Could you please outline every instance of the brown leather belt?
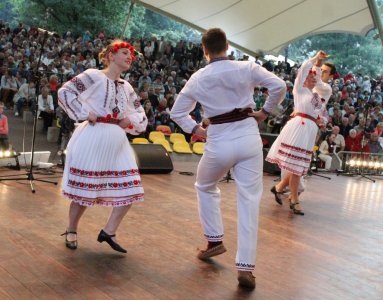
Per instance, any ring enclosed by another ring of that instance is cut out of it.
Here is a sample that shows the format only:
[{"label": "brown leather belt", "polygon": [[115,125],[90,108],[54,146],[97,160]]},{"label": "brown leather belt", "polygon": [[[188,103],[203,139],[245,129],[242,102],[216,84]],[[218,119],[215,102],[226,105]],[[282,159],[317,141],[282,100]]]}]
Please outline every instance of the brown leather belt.
[{"label": "brown leather belt", "polygon": [[210,122],[210,124],[218,124],[229,123],[238,121],[243,120],[252,116],[247,115],[252,112],[253,112],[253,109],[249,107],[245,108],[237,108],[230,112],[215,116],[209,118]]},{"label": "brown leather belt", "polygon": [[299,116],[305,118],[306,118],[316,123],[317,119],[313,117],[310,115],[304,113],[296,112],[294,114],[293,112],[293,117]]}]

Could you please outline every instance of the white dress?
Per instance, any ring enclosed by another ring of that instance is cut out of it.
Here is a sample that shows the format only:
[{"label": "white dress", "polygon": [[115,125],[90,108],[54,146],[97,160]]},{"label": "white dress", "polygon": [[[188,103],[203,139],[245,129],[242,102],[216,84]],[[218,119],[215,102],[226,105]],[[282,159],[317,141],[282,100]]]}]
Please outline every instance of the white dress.
[{"label": "white dress", "polygon": [[[280,134],[273,144],[266,158],[267,162],[276,163],[282,169],[299,176],[305,175],[308,171],[311,162],[313,149],[318,129],[317,124],[312,120],[300,116],[296,116],[288,121],[282,130]],[[302,85],[313,66],[313,59],[304,62],[298,72],[293,91],[294,97],[294,111],[308,115],[317,118],[319,112],[327,101],[316,92],[313,92]],[[320,80],[320,74],[316,74],[318,85],[323,84]]]},{"label": "white dress", "polygon": [[126,136],[126,132],[134,134],[145,131],[147,123],[144,111],[140,104],[134,91],[130,84],[124,80],[114,81],[106,77],[104,73],[95,69],[88,69],[63,85],[59,92],[59,104],[71,118],[77,121],[87,119],[89,112],[92,111],[100,117],[111,115],[118,120],[128,116],[134,127],[124,130],[119,125],[98,122],[94,125],[90,125],[87,121],[81,123],[75,130],[68,144],[62,186],[62,191],[65,196],[81,205],[90,206],[96,204],[114,207],[127,205],[139,201],[143,201],[144,192],[134,153]]}]

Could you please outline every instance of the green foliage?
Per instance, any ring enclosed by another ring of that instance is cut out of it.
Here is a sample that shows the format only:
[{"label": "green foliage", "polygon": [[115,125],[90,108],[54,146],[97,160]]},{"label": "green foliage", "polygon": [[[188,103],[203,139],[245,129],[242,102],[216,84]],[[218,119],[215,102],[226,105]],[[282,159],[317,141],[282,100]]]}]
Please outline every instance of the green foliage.
[{"label": "green foliage", "polygon": [[359,72],[363,74],[367,74],[373,76],[383,74],[383,49],[380,39],[376,39],[372,38],[377,34],[375,30],[365,37],[351,34],[339,33],[334,33],[322,34],[302,39],[290,44],[287,49],[288,55],[290,59],[300,62],[314,55],[319,50],[323,50],[330,54],[331,56],[330,60],[336,64],[338,70],[342,75],[352,70],[353,74]]},{"label": "green foliage", "polygon": [[[112,2],[104,0],[90,0],[74,1],[64,0],[60,1],[54,0],[6,0],[9,5],[8,12],[13,6],[13,11],[17,16],[17,22],[22,22],[29,25],[45,28],[61,33],[68,31],[79,34],[87,30],[95,34],[103,30],[108,35],[113,35],[120,37],[124,34],[125,37],[140,37],[163,36],[167,39],[175,42],[181,39],[188,40],[195,39],[199,39],[199,33],[196,31],[184,25],[135,4],[129,15],[129,10],[131,2],[126,0],[115,0]],[[129,21],[125,29],[125,23],[127,19]]]},{"label": "green foliage", "polygon": [[15,16],[12,11],[13,6],[12,3],[11,4],[9,0],[4,0],[0,2],[0,20],[3,20],[3,22],[9,22],[13,23],[10,25],[14,25],[17,23],[11,22],[15,20]]},{"label": "green foliage", "polygon": [[[80,34],[87,30],[94,34],[103,31],[108,35],[113,34],[118,37],[124,36],[128,38],[163,36],[167,40],[174,42],[185,40],[200,41],[200,35],[197,31],[164,16],[146,9],[136,3],[129,15],[129,10],[131,2],[127,0],[116,0],[112,2],[104,0],[90,0],[74,1],[64,0],[60,1],[54,0],[3,0],[0,4],[0,15],[4,20],[11,21],[13,16],[17,16],[12,23],[22,22],[26,24],[45,28],[60,33],[70,31],[76,34]],[[288,57],[299,62],[311,56],[321,48],[331,54],[331,60],[336,64],[339,71],[344,74],[349,71],[358,72],[374,76],[383,73],[383,52],[381,43],[379,39],[373,39],[376,31],[365,37],[350,34],[336,33],[322,34],[302,39],[289,45],[286,50]],[[379,11],[383,16],[383,0],[377,0]],[[125,28],[127,18],[129,22]]]},{"label": "green foliage", "polygon": [[180,40],[200,40],[200,33],[193,29],[187,26],[154,12],[147,10],[143,7],[136,5],[131,15],[126,36],[129,37],[148,37],[155,36],[157,37],[164,36],[165,39],[171,41],[176,42]]},{"label": "green foliage", "polygon": [[102,0],[92,0],[72,1],[66,0],[62,1],[52,0],[10,0],[14,7],[14,11],[18,17],[18,21],[35,26],[47,28],[51,31],[56,31],[61,33],[69,30],[70,31],[79,34],[87,30],[96,33],[104,29],[107,34],[119,34],[129,5],[129,1],[123,0],[114,0],[112,5],[110,1]]}]

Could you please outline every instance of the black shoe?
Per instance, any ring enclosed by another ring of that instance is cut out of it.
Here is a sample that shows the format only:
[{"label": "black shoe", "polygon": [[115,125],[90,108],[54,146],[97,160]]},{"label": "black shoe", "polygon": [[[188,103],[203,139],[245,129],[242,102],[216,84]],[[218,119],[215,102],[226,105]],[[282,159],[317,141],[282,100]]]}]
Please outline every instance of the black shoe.
[{"label": "black shoe", "polygon": [[76,234],[77,236],[77,232],[73,231],[68,231],[64,232],[64,233],[60,235],[63,236],[65,235],[65,241],[66,247],[73,250],[77,249],[78,243],[77,244],[77,239],[74,241],[68,241],[67,236],[69,234]]},{"label": "black shoe", "polygon": [[282,193],[284,192],[279,192],[277,191],[275,186],[273,186],[270,191],[273,193],[274,193],[275,199],[276,202],[280,205],[282,205],[283,204],[282,199],[280,195],[284,194]]},{"label": "black shoe", "polygon": [[106,242],[110,245],[110,247],[116,251],[124,253],[127,253],[127,250],[123,249],[120,245],[112,240],[112,237],[115,237],[115,233],[114,235],[110,235],[108,234],[103,230],[101,230],[98,236],[97,241],[101,243],[105,241]]},{"label": "black shoe", "polygon": [[292,203],[290,200],[290,209],[292,209],[293,213],[298,215],[302,215],[303,217],[304,213],[301,209],[297,209],[295,206],[300,203],[298,202]]}]

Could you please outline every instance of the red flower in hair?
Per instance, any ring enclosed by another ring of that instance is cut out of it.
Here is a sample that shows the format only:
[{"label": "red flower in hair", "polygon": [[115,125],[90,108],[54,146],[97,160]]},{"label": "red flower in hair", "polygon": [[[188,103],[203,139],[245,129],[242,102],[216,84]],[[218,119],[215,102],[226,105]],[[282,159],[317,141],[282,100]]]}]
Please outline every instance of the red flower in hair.
[{"label": "red flower in hair", "polygon": [[131,54],[131,59],[133,63],[135,59],[134,52],[134,48],[130,43],[124,42],[120,42],[122,43],[114,44],[111,49],[111,50],[114,54],[115,53],[120,49],[125,48],[129,49],[129,50]]},{"label": "red flower in hair", "polygon": [[311,70],[310,69],[309,74],[314,74],[315,77],[316,75],[316,71],[315,70]]}]

